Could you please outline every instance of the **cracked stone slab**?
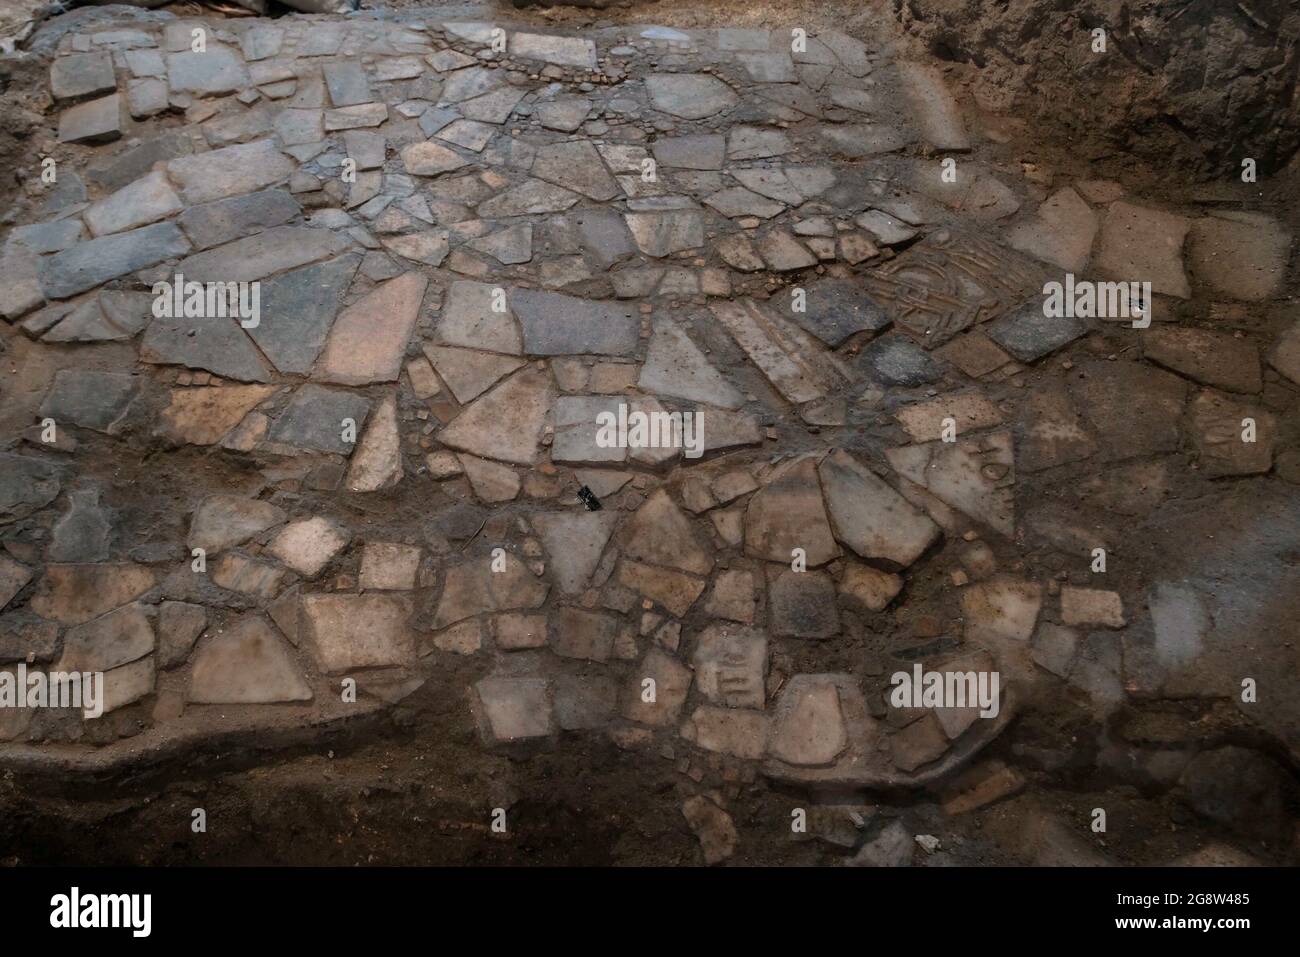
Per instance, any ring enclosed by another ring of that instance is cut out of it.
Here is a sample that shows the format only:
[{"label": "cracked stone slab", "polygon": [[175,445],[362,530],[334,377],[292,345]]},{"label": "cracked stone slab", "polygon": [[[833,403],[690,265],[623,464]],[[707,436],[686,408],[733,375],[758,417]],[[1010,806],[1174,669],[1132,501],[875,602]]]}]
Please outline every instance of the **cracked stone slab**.
[{"label": "cracked stone slab", "polygon": [[54,255],[44,258],[40,264],[40,283],[47,296],[58,299],[68,298],[119,277],[157,264],[167,259],[181,257],[190,250],[190,244],[175,224],[169,222],[155,224],[78,243]]},{"label": "cracked stone slab", "polygon": [[535,368],[529,368],[521,371],[498,385],[472,403],[438,435],[439,440],[449,447],[486,458],[522,465],[533,464],[537,459],[546,417],[555,401],[555,391],[548,374]]},{"label": "cracked stone slab", "polygon": [[823,397],[840,383],[842,377],[820,350],[804,332],[752,300],[743,300],[738,302],[710,303],[710,310],[750,359],[787,401],[798,404]]}]

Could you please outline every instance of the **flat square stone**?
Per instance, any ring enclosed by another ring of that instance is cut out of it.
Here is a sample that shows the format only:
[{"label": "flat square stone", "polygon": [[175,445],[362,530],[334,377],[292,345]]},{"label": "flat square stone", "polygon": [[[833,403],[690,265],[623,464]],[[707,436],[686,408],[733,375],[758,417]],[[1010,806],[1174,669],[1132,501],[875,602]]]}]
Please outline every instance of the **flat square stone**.
[{"label": "flat square stone", "polygon": [[116,87],[112,58],[109,53],[86,53],[59,57],[50,66],[50,89],[56,101],[80,98],[115,91]]},{"label": "flat square stone", "polygon": [[323,77],[332,102],[335,107],[343,107],[371,103],[374,99],[364,70],[359,62],[354,59],[323,64],[322,69]]},{"label": "flat square stone", "polygon": [[193,93],[201,96],[216,95],[235,92],[251,84],[247,69],[238,55],[228,48],[212,45],[203,52],[187,51],[167,54],[166,59],[169,84],[173,92]]},{"label": "flat square stone", "polygon": [[121,138],[121,98],[116,94],[78,104],[62,112],[59,122],[59,141],[67,143],[92,143],[107,142]]},{"label": "flat square stone", "polygon": [[1070,317],[1049,317],[1044,315],[1042,300],[1032,299],[1015,311],[995,320],[984,329],[988,337],[1021,362],[1034,362],[1087,333],[1086,321]]},{"label": "flat square stone", "polygon": [[40,408],[40,416],[53,418],[58,426],[72,425],[112,434],[139,391],[139,380],[130,374],[64,369],[56,373],[54,381]]},{"label": "flat square stone", "polygon": [[552,292],[516,289],[509,296],[510,307],[522,326],[524,351],[533,355],[579,355],[584,354],[627,355],[635,351],[639,341],[640,318],[634,307],[620,303],[590,301]]},{"label": "flat square stone", "polygon": [[298,448],[324,452],[349,454],[354,446],[344,441],[345,422],[351,420],[358,435],[369,411],[369,401],[363,396],[347,391],[305,384],[294,393],[284,411],[273,422],[267,436],[272,441]]}]

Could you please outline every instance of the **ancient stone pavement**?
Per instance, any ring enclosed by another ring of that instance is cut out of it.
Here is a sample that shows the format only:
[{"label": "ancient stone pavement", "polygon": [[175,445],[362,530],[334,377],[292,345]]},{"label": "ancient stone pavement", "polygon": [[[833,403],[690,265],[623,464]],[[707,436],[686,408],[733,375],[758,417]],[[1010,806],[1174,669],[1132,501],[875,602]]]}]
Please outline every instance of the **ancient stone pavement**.
[{"label": "ancient stone pavement", "polygon": [[[1300,322],[1273,340],[1234,320],[1279,296],[1292,239],[1269,215],[1210,204],[1175,209],[1102,180],[1050,181],[1030,167],[993,161],[933,65],[902,61],[839,32],[817,33],[793,50],[790,30],[622,28],[555,36],[507,23],[403,21],[354,16],[215,21],[144,18],[64,34],[49,65],[50,130],[0,251],[8,430],[0,456],[0,662],[106,674],[105,716],[84,719],[73,709],[0,711],[0,757],[92,763],[179,738],[331,722],[387,709],[464,655],[479,663],[459,705],[476,717],[484,744],[519,756],[603,734],[652,761],[674,762],[696,790],[683,810],[711,862],[729,856],[737,841],[728,796],[760,775],[798,790],[946,786],[1029,702],[1069,695],[1103,718],[1136,696],[1230,696],[1247,675],[1297,683],[1280,647],[1211,643],[1217,597],[1190,572],[1165,579],[1125,569],[1124,536],[1172,494],[1251,476],[1294,481]],[[1154,322],[1044,315],[1042,288],[1066,277],[1151,282]],[[890,706],[890,675],[919,661],[926,669],[1001,674],[998,708]],[[598,416],[625,412],[689,412],[701,428],[701,452],[600,442]],[[157,314],[178,274],[187,282],[258,284],[258,320]],[[955,813],[1017,790],[1019,775],[985,760],[948,793]],[[1296,753],[1295,713],[1265,728]]]}]

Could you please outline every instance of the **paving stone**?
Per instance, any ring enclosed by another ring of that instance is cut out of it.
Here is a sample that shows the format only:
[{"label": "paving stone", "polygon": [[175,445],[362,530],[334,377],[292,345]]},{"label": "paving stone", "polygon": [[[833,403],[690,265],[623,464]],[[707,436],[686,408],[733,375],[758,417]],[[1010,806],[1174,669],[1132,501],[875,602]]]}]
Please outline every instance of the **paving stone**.
[{"label": "paving stone", "polygon": [[268,547],[269,552],[287,566],[307,578],[316,578],[324,568],[346,545],[349,539],[346,532],[328,519],[318,516],[289,523],[277,534]]},{"label": "paving stone", "polygon": [[640,321],[636,311],[622,303],[585,300],[558,293],[515,288],[509,295],[509,304],[523,331],[523,348],[530,355],[566,355],[577,354],[628,355],[638,346]]},{"label": "paving stone", "polygon": [[321,671],[328,674],[345,673],[359,668],[408,665],[415,661],[415,641],[408,624],[410,609],[403,596],[380,594],[354,595],[340,594],[313,594],[301,596],[301,607],[303,621]]},{"label": "paving stone", "polygon": [[1091,625],[1122,629],[1126,625],[1121,598],[1118,593],[1109,590],[1063,586],[1060,594],[1062,622],[1068,626],[1086,626]]},{"label": "paving stone", "polygon": [[742,187],[733,187],[716,192],[705,199],[706,204],[724,216],[732,218],[753,216],[765,219],[769,219],[782,213],[786,207],[781,203],[772,201]]},{"label": "paving stone", "polygon": [[46,566],[45,572],[30,603],[31,610],[43,618],[74,626],[92,620],[135,599],[153,587],[155,583],[154,573],[147,567],[130,563],[108,564],[51,564]]},{"label": "paving stone", "polygon": [[159,608],[157,627],[157,666],[164,669],[172,668],[182,664],[187,660],[195,642],[207,626],[208,612],[204,606],[180,601],[164,601]]},{"label": "paving stone", "polygon": [[4,609],[12,600],[32,579],[33,573],[29,568],[3,555],[0,555],[0,610]]},{"label": "paving stone", "polygon": [[1179,444],[1179,424],[1188,391],[1188,383],[1171,374],[1139,363],[1122,361],[1095,361],[1079,364],[1079,373],[1069,379],[1069,384],[1076,403],[1100,440],[1104,457],[1111,460],[1176,451]]},{"label": "paving stone", "polygon": [[228,495],[214,495],[204,499],[195,510],[191,522],[186,548],[202,548],[212,555],[244,542],[264,531],[283,522],[287,516],[282,509],[268,502]]},{"label": "paving stone", "polygon": [[706,797],[697,795],[686,800],[683,805],[682,813],[699,841],[706,865],[718,864],[735,854],[739,839],[731,816]]},{"label": "paving stone", "polygon": [[633,561],[624,560],[618,565],[617,580],[618,584],[664,608],[675,617],[684,617],[703,591],[705,584],[703,580],[686,574]]},{"label": "paving stone", "polygon": [[168,183],[165,174],[159,171],[150,174],[114,193],[105,199],[91,205],[83,214],[93,236],[97,236],[124,231],[163,219],[183,209],[182,203]]},{"label": "paving stone", "polygon": [[1018,468],[1026,472],[1033,472],[1087,459],[1097,451],[1097,444],[1086,428],[1063,382],[1049,381],[1035,385],[1022,407],[1023,424],[1021,430],[1021,440],[1016,450]]},{"label": "paving stone", "polygon": [[479,215],[486,218],[506,218],[525,215],[535,215],[566,210],[579,201],[579,195],[563,188],[531,178],[520,185],[497,195],[478,206]]},{"label": "paving stone", "polygon": [[840,594],[874,612],[883,611],[903,588],[903,579],[895,574],[883,572],[870,566],[847,563],[839,583]]},{"label": "paving stone", "polygon": [[768,642],[765,634],[760,629],[713,623],[698,635],[693,661],[696,687],[710,703],[728,708],[763,710],[765,704]]},{"label": "paving stone", "polygon": [[581,126],[591,111],[592,101],[584,97],[566,96],[542,104],[538,106],[536,115],[544,127],[563,132],[574,132]]},{"label": "paving stone", "polygon": [[1300,386],[1300,322],[1299,320],[1277,337],[1274,347],[1268,358],[1269,364],[1288,379]]},{"label": "paving stone", "polygon": [[575,140],[539,147],[531,172],[535,177],[584,195],[599,202],[609,200],[619,195],[621,191],[606,169],[596,148],[587,140]]},{"label": "paving stone", "polygon": [[726,138],[720,134],[694,134],[656,140],[652,147],[655,158],[659,165],[672,168],[699,170],[721,170],[726,156]]},{"label": "paving stone", "polygon": [[343,107],[369,103],[374,100],[365,71],[360,63],[354,60],[341,60],[322,64],[322,73],[331,102],[336,107]]},{"label": "paving stone", "polygon": [[712,553],[686,516],[664,490],[651,494],[619,531],[623,554],[629,558],[703,575],[709,574],[714,562]]},{"label": "paving stone", "polygon": [[704,244],[703,220],[699,211],[691,209],[671,209],[658,211],[625,213],[626,223],[639,249],[648,256],[660,258],[685,250],[698,248]]},{"label": "paving stone", "polygon": [[1253,342],[1224,333],[1192,327],[1154,327],[1142,332],[1143,354],[1146,359],[1204,384],[1239,393],[1257,393],[1262,389],[1263,383],[1258,351]]},{"label": "paving stone", "polygon": [[254,559],[236,552],[226,552],[209,567],[210,580],[218,587],[259,599],[269,599],[278,594],[286,576],[285,570],[272,563]]},{"label": "paving stone", "polygon": [[662,112],[685,119],[699,120],[729,111],[738,101],[736,94],[726,84],[714,77],[703,74],[651,74],[646,76],[644,82],[654,107]]},{"label": "paving stone", "polygon": [[[655,726],[667,726],[675,723],[685,702],[691,681],[691,671],[673,658],[657,649],[651,649],[632,671],[625,689],[621,712],[624,717],[633,722]],[[647,702],[646,697],[650,697],[649,687],[653,687],[653,700]],[[653,682],[652,686],[645,685],[646,680]]]},{"label": "paving stone", "polygon": [[1064,346],[1085,334],[1087,330],[1087,322],[1071,317],[1050,317],[1044,315],[1042,304],[1036,300],[1031,300],[1020,308],[995,320],[986,327],[988,337],[1016,358],[1023,362],[1034,362]]},{"label": "paving stone", "polygon": [[297,269],[263,282],[261,287],[260,322],[247,332],[279,371],[297,374],[309,373],[327,338],[345,294],[361,260],[360,255],[348,254],[326,262]]},{"label": "paving stone", "polygon": [[923,139],[934,149],[944,151],[968,151],[972,144],[963,124],[958,106],[938,70],[928,65],[912,62],[901,62],[896,66],[904,84],[904,90],[912,106]]},{"label": "paving stone", "polygon": [[769,627],[775,636],[808,639],[826,639],[840,632],[840,621],[836,603],[835,585],[829,575],[821,571],[796,572],[786,568],[776,574],[769,583],[768,594]]},{"label": "paving stone", "polygon": [[973,378],[980,378],[998,370],[1011,361],[1011,357],[995,344],[982,332],[975,330],[957,337],[935,350],[935,354],[940,358],[956,366],[967,375]]},{"label": "paving stone", "polygon": [[[494,631],[497,647],[506,650],[519,650],[545,647],[548,637],[546,616],[542,614],[509,613],[496,616],[494,620]],[[569,730],[569,725],[564,724],[562,719],[562,726]]]},{"label": "paving stone", "polygon": [[478,399],[439,434],[439,440],[449,447],[484,457],[522,465],[532,464],[536,460],[546,417],[556,397],[548,375],[535,369],[526,369],[506,380]]},{"label": "paving stone", "polygon": [[388,542],[367,542],[364,548],[360,574],[360,587],[366,590],[409,590],[415,588],[420,565],[421,551],[419,546]]},{"label": "paving stone", "polygon": [[121,115],[122,106],[120,94],[115,94],[78,104],[64,110],[59,117],[58,140],[62,143],[98,143],[109,142],[120,138],[122,122]]},{"label": "paving stone", "polygon": [[354,446],[343,438],[346,423],[351,422],[358,435],[369,411],[369,400],[355,393],[308,384],[296,390],[285,409],[272,425],[268,434],[271,440],[293,447],[325,452],[349,454]]},{"label": "paving stone", "polygon": [[425,344],[424,350],[427,357],[459,403],[466,404],[476,398],[502,378],[520,368],[525,362],[521,359],[454,347]]},{"label": "paving stone", "polygon": [[538,60],[563,66],[570,66],[589,71],[597,69],[596,45],[590,40],[580,38],[517,32],[511,36],[509,49],[512,56]]},{"label": "paving stone", "polygon": [[355,385],[398,380],[406,346],[417,320],[428,279],[418,272],[412,271],[378,286],[364,297],[342,311],[336,320],[317,366],[317,377],[325,381]]},{"label": "paving stone", "polygon": [[159,223],[125,232],[77,243],[67,249],[45,258],[40,265],[40,283],[50,298],[67,298],[129,273],[155,265],[164,260],[185,254],[191,247],[174,223]]},{"label": "paving stone", "polygon": [[1120,201],[1112,204],[1102,226],[1095,266],[1105,276],[1121,281],[1151,282],[1154,292],[1186,299],[1190,297],[1190,287],[1183,267],[1182,248],[1192,222],[1184,217]]},{"label": "paving stone", "polygon": [[885,385],[916,387],[937,381],[942,375],[942,367],[936,362],[918,345],[909,338],[902,335],[885,335],[873,341],[862,353],[861,365],[868,369]]},{"label": "paving stone", "polygon": [[476,682],[475,691],[482,710],[485,736],[496,744],[549,736],[554,730],[548,681],[543,678],[517,677],[489,677]]},{"label": "paving stone", "polygon": [[545,602],[549,588],[545,583],[538,580],[521,560],[508,552],[503,557],[501,571],[493,571],[494,559],[488,556],[450,567],[446,570],[444,586],[431,626],[436,630],[477,615],[510,610],[538,608]]},{"label": "paving stone", "polygon": [[212,637],[202,644],[196,656],[190,679],[188,700],[197,703],[224,704],[259,704],[311,700],[312,692],[288,648],[270,625],[260,616],[252,615],[240,619],[221,634]]},{"label": "paving stone", "polygon": [[886,455],[892,467],[907,480],[925,489],[944,503],[1009,537],[1014,534],[1014,458],[1012,435],[1003,431],[970,438],[959,438],[955,443],[937,442],[886,450]]},{"label": "paving stone", "polygon": [[1290,254],[1292,236],[1285,226],[1272,216],[1244,211],[1226,210],[1193,220],[1188,241],[1188,261],[1198,280],[1206,283],[1219,295],[1246,301],[1261,301],[1273,298],[1281,288]]},{"label": "paving stone", "polygon": [[1033,634],[1042,602],[1042,587],[1036,583],[1001,575],[985,581],[972,584],[961,593],[961,603],[965,624],[965,637],[967,641],[996,643],[1005,640],[1028,642]]},{"label": "paving stone", "polygon": [[850,159],[858,159],[899,151],[909,144],[908,135],[896,127],[882,124],[848,124],[843,126],[825,127],[821,131],[821,136],[832,151]]},{"label": "paving stone", "polygon": [[794,558],[793,550],[802,548],[808,567],[820,566],[839,555],[824,506],[814,461],[810,459],[800,462],[775,481],[756,492],[748,504],[745,515],[745,553],[749,556],[788,565]]},{"label": "paving stone", "polygon": [[1037,258],[1051,263],[1069,272],[1080,273],[1086,266],[1098,228],[1098,217],[1073,189],[1066,187],[1052,194],[1039,208],[1034,217],[1009,230],[1007,238],[1010,245]]},{"label": "paving stone", "polygon": [[936,399],[913,403],[900,407],[895,413],[900,423],[914,441],[921,442],[934,441],[942,438],[947,420],[951,420],[954,436],[1002,425],[1003,421],[1000,409],[979,392],[963,392],[950,394]]},{"label": "paving stone", "polygon": [[780,296],[782,314],[831,347],[838,347],[850,337],[862,331],[878,332],[888,326],[891,320],[881,306],[863,289],[851,280],[827,278],[813,281],[801,287],[804,291],[803,311],[794,310],[794,297]]},{"label": "paving stone", "polygon": [[248,382],[267,382],[270,378],[270,372],[258,351],[241,328],[236,318],[175,318],[159,317],[150,322],[141,345],[140,357],[142,362],[185,366],[206,370],[223,377]]},{"label": "paving stone", "polygon": [[404,170],[413,175],[433,177],[464,167],[470,162],[451,149],[431,142],[417,142],[404,147],[400,152]]},{"label": "paving stone", "polygon": [[521,223],[469,243],[470,248],[490,255],[503,264],[509,265],[529,262],[533,256],[532,248],[533,230],[531,224]]},{"label": "paving stone", "polygon": [[[1190,403],[1192,434],[1199,457],[1199,464],[1203,474],[1211,478],[1233,475],[1265,474],[1272,468],[1276,427],[1274,417],[1264,409],[1238,401],[1210,390],[1203,390]],[[1246,441],[1247,419],[1253,423],[1254,441]]]},{"label": "paving stone", "polygon": [[793,151],[793,147],[787,135],[782,131],[748,126],[736,126],[731,128],[727,135],[727,158],[733,162],[782,156]]},{"label": "paving stone", "polygon": [[186,204],[194,205],[254,192],[288,178],[294,171],[293,161],[278,150],[273,140],[265,139],[250,143],[234,145],[200,154],[179,156],[167,161],[167,171],[172,180],[180,185]]},{"label": "paving stone", "polygon": [[287,223],[300,214],[301,208],[291,194],[282,189],[269,189],[243,196],[238,196],[186,208],[178,218],[179,224],[196,249],[205,249],[242,238],[252,233]]},{"label": "paving stone", "polygon": [[74,218],[45,223],[35,224],[15,228],[10,235],[11,242],[19,243],[31,252],[41,254],[62,251],[82,239],[83,227],[81,222]]},{"label": "paving stone", "polygon": [[601,662],[606,662],[616,657],[620,642],[620,636],[630,631],[630,627],[613,615],[570,607],[561,607],[554,610],[551,617],[551,650],[560,657]]},{"label": "paving stone", "polygon": [[73,425],[114,435],[120,428],[121,422],[139,391],[139,380],[130,374],[101,372],[90,370],[62,369],[56,373],[50,389],[40,407],[39,414],[43,417],[53,418],[59,427]]},{"label": "paving stone", "polygon": [[830,765],[843,753],[848,744],[848,735],[837,686],[832,675],[793,675],[786,684],[778,700],[769,739],[769,756],[787,764],[806,767]]},{"label": "paving stone", "polygon": [[519,494],[521,487],[521,480],[518,473],[513,468],[468,455],[461,455],[459,459],[464,473],[476,497],[481,501],[488,504],[496,504],[514,500]]},{"label": "paving stone", "polygon": [[736,409],[746,403],[744,398],[707,359],[681,328],[667,318],[656,321],[644,363],[641,368],[637,384],[642,391],[692,400],[723,408]]},{"label": "paving stone", "polygon": [[743,300],[738,302],[710,303],[710,310],[746,354],[788,402],[801,403],[820,398],[838,382],[838,376],[806,333],[752,300]]},{"label": "paving stone", "polygon": [[162,410],[156,432],[162,437],[178,444],[212,445],[218,443],[258,405],[276,390],[270,386],[240,386],[224,385],[220,387],[185,388],[170,390],[168,407]]},{"label": "paving stone", "polygon": [[541,540],[549,561],[551,573],[560,591],[569,595],[580,594],[588,585],[618,520],[618,513],[603,510],[596,512],[578,511],[555,513],[543,513],[532,516],[531,522]]},{"label": "paving stone", "polygon": [[67,671],[103,672],[139,659],[151,653],[155,646],[155,636],[152,623],[143,606],[137,602],[119,608],[97,619],[69,629],[64,637],[63,653],[56,669]]},{"label": "paving stone", "polygon": [[166,61],[169,84],[173,93],[191,93],[201,96],[213,96],[238,91],[251,83],[247,69],[238,55],[226,47],[211,45],[203,52],[188,51],[166,54]]},{"label": "paving stone", "polygon": [[914,562],[942,535],[937,525],[887,484],[843,451],[836,451],[823,460],[818,469],[832,528],[836,538],[863,558],[885,560],[906,568]]},{"label": "paving stone", "polygon": [[245,59],[251,62],[276,56],[280,51],[283,40],[284,31],[278,27],[260,24],[252,28],[244,31],[240,38],[241,50]]},{"label": "paving stone", "polygon": [[56,58],[50,66],[49,81],[51,92],[56,101],[76,99],[114,91],[116,87],[112,58],[110,54],[100,52],[68,55]]}]

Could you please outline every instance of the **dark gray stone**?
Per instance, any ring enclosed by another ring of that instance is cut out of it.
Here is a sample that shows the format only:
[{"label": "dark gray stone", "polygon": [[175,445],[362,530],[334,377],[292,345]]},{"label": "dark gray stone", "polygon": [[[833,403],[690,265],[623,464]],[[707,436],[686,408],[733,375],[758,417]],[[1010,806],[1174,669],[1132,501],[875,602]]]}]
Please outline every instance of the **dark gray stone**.
[{"label": "dark gray stone", "polygon": [[54,381],[39,410],[40,416],[53,418],[58,428],[74,425],[112,434],[139,391],[139,380],[127,373],[113,373],[79,369],[64,369],[56,373]]},{"label": "dark gray stone", "polygon": [[839,633],[840,625],[834,582],[826,572],[816,571],[797,572],[785,570],[771,583],[769,595],[769,612],[772,633],[777,636],[807,639],[824,639]]},{"label": "dark gray stone", "polygon": [[99,493],[92,489],[69,492],[69,508],[53,528],[53,537],[47,555],[48,560],[56,562],[99,562],[108,560],[111,528],[107,514],[99,505]]},{"label": "dark gray stone", "polygon": [[[171,132],[143,143],[118,155],[98,160],[88,167],[87,174],[91,182],[108,190],[114,191],[134,181],[149,172],[155,163],[194,153],[194,144],[190,137],[184,132]],[[73,190],[73,183],[64,184],[65,178],[76,175],[60,171],[59,176],[60,189]],[[64,206],[87,200],[83,185],[79,192],[79,198],[72,199]]]},{"label": "dark gray stone", "polygon": [[46,295],[51,298],[67,298],[93,288],[110,280],[185,254],[191,247],[175,223],[156,224],[79,243],[41,261],[40,280]]},{"label": "dark gray stone", "polygon": [[1087,323],[1081,319],[1066,317],[1051,318],[1044,315],[1041,299],[1033,299],[1011,312],[991,322],[985,329],[987,336],[1021,362],[1034,362],[1087,333]]},{"label": "dark gray stone", "polygon": [[113,92],[116,88],[112,58],[109,53],[96,53],[74,54],[57,58],[50,66],[50,88],[55,100],[65,100]]},{"label": "dark gray stone", "polygon": [[854,334],[865,331],[880,331],[890,324],[891,320],[880,305],[857,283],[844,279],[823,279],[814,281],[805,286],[805,309],[801,312],[793,310],[793,297],[788,293],[781,293],[780,300],[784,314],[808,332],[832,347],[837,347]]},{"label": "dark gray stone", "polygon": [[369,87],[367,76],[360,62],[355,60],[344,60],[323,64],[322,71],[332,104],[336,107],[358,105],[373,102],[374,98]]},{"label": "dark gray stone", "polygon": [[361,258],[358,254],[349,254],[330,261],[294,270],[261,284],[261,322],[248,332],[270,361],[283,373],[308,374],[325,342]]},{"label": "dark gray stone", "polygon": [[354,446],[342,441],[343,419],[352,419],[355,423],[359,437],[369,409],[369,401],[364,397],[350,392],[308,384],[301,387],[294,394],[285,410],[274,422],[269,431],[269,440],[300,448],[326,452],[349,454]]},{"label": "dark gray stone", "polygon": [[726,140],[722,134],[697,134],[660,140],[653,144],[654,157],[659,164],[667,167],[696,170],[721,170],[726,152]]},{"label": "dark gray stone", "polygon": [[576,226],[582,245],[595,261],[605,267],[636,253],[636,246],[621,214],[612,209],[592,209],[584,208],[573,213],[571,217]]},{"label": "dark gray stone", "polygon": [[579,355],[584,354],[629,355],[636,349],[639,338],[640,319],[634,306],[618,303],[590,301],[552,292],[517,289],[510,294],[509,303],[522,328],[525,352],[532,355]]},{"label": "dark gray stone", "polygon": [[206,370],[222,377],[248,382],[267,382],[270,378],[270,372],[257,350],[241,328],[238,319],[227,317],[212,317],[179,318],[155,317],[145,333],[140,352],[141,362],[169,365],[180,365],[190,368]]},{"label": "dark gray stone", "polygon": [[24,517],[52,502],[59,494],[61,487],[60,471],[56,466],[31,457],[0,453],[0,522],[7,522]]},{"label": "dark gray stone", "polygon": [[238,196],[188,208],[177,219],[196,249],[205,249],[247,236],[258,231],[287,223],[300,214],[301,208],[291,194],[281,189],[269,189],[243,196]]},{"label": "dark gray stone", "polygon": [[872,373],[886,385],[915,387],[939,380],[943,369],[921,347],[911,340],[900,335],[887,335],[874,341],[862,352],[858,366]]}]

